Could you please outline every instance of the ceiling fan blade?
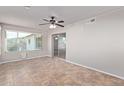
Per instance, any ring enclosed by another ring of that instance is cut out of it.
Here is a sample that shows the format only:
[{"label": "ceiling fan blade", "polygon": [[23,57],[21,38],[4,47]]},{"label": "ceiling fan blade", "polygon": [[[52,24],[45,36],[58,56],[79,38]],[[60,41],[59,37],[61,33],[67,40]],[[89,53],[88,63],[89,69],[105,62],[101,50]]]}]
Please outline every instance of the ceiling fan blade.
[{"label": "ceiling fan blade", "polygon": [[51,22],[47,19],[43,19],[44,21],[49,22]]},{"label": "ceiling fan blade", "polygon": [[46,25],[51,23],[44,23],[42,24],[38,24],[41,25]]},{"label": "ceiling fan blade", "polygon": [[63,27],[65,26],[58,24],[54,24],[61,27]]},{"label": "ceiling fan blade", "polygon": [[62,20],[60,21],[57,22],[59,23],[64,23],[64,21]]}]

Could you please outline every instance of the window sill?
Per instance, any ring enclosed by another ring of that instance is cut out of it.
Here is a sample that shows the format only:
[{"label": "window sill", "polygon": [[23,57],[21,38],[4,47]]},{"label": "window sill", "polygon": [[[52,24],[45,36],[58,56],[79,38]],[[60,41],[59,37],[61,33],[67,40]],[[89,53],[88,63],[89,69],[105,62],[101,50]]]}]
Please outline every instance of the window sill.
[{"label": "window sill", "polygon": [[9,52],[11,51],[7,51],[4,53],[16,53],[27,52],[40,51],[42,51],[42,49],[34,49],[36,50],[32,50],[22,51],[13,51]]}]

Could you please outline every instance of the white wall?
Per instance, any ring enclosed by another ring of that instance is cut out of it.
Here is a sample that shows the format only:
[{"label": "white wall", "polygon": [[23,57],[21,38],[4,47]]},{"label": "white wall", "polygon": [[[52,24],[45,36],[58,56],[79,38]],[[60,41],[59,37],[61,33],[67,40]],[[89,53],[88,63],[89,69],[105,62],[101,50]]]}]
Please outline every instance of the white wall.
[{"label": "white wall", "polygon": [[[1,37],[2,39],[1,34],[1,25],[0,28],[0,43],[1,41]],[[1,42],[0,44],[0,59],[1,57]]]},{"label": "white wall", "polygon": [[[43,43],[42,41],[43,45],[41,50],[27,51],[26,53],[27,57],[25,58],[29,58],[43,56],[47,55],[47,39],[48,41],[47,36],[47,32],[45,31],[43,31],[35,29],[24,28],[22,27],[10,26],[4,25],[3,30],[8,29],[13,30],[13,29],[17,31],[21,31],[30,32],[38,33],[42,34],[43,38],[42,36],[43,40]],[[4,42],[5,44],[4,40],[3,42],[0,42],[0,45],[2,43],[2,55],[0,57],[0,62],[10,61],[23,59],[23,56],[22,55],[26,54],[22,52],[5,52],[4,49]]]},{"label": "white wall", "polygon": [[118,10],[108,13],[97,16],[96,17],[96,22],[92,24],[87,24],[87,20],[83,20],[74,24],[68,26],[64,28],[59,30],[51,31],[49,34],[49,47],[48,52],[50,56],[51,54],[51,34],[57,33],[66,32],[67,41],[66,50],[67,56],[66,54],[66,59],[80,64],[83,65],[91,67],[107,72],[118,75],[124,77],[124,9],[119,9],[121,10]]}]

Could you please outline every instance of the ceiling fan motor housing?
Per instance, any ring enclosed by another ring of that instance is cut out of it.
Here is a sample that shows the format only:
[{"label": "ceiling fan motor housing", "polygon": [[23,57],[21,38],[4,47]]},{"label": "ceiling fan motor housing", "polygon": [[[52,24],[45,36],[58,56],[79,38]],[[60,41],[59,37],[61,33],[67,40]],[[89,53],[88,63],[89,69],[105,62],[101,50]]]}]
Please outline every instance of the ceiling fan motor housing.
[{"label": "ceiling fan motor housing", "polygon": [[51,25],[52,24],[55,24],[56,21],[54,20],[50,20]]},{"label": "ceiling fan motor housing", "polygon": [[50,22],[51,24],[55,24],[56,20],[55,22],[55,18],[56,17],[52,16]]}]

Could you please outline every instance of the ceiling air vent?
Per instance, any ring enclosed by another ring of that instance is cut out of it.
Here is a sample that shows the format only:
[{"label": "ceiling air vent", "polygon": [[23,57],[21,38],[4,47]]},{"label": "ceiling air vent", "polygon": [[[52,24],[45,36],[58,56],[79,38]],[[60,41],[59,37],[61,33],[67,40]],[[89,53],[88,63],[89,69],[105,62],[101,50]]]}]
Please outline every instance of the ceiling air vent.
[{"label": "ceiling air vent", "polygon": [[91,18],[87,20],[86,19],[86,24],[91,24],[95,23],[96,19],[97,18]]},{"label": "ceiling air vent", "polygon": [[95,17],[94,19],[91,19],[90,22],[94,22],[95,21]]}]

